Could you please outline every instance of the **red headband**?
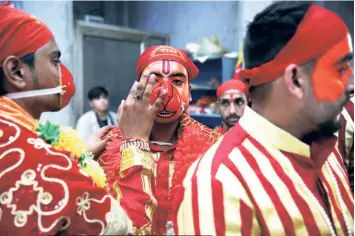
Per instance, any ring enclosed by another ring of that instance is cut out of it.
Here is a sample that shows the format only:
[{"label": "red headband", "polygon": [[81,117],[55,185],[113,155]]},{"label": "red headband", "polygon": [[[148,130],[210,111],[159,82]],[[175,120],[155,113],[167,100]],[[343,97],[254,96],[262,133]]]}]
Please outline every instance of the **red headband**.
[{"label": "red headband", "polygon": [[238,80],[234,79],[230,79],[221,84],[217,90],[217,96],[218,98],[223,95],[226,91],[231,90],[238,90],[242,92],[247,95],[248,90],[248,86],[244,83]]},{"label": "red headband", "polygon": [[53,35],[46,25],[42,22],[36,18],[23,11],[13,8],[5,6],[0,6],[0,63],[2,63],[7,57],[11,55],[19,57],[19,58],[34,52],[43,46],[50,41],[53,37]]},{"label": "red headband", "polygon": [[178,62],[184,65],[188,72],[189,79],[190,81],[196,77],[199,73],[199,71],[195,64],[191,60],[185,51],[174,48],[169,46],[162,45],[160,46],[152,46],[146,49],[143,53],[139,58],[137,63],[136,70],[137,77],[139,77],[144,69],[151,63],[156,61],[163,60],[170,60]]},{"label": "red headband", "polygon": [[245,69],[241,71],[241,78],[250,80],[250,85],[258,85],[276,80],[278,77],[282,76],[286,67],[291,64],[301,65],[318,58],[327,52],[329,48],[340,42],[348,33],[348,29],[342,19],[334,13],[322,7],[312,4],[309,9],[304,18],[299,25],[295,34],[287,44],[277,55],[274,59],[258,67],[250,69]]}]

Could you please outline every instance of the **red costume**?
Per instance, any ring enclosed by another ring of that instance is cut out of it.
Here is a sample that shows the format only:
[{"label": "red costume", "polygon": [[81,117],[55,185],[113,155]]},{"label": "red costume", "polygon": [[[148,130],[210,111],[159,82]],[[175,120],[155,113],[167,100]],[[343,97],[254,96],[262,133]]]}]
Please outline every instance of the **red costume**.
[{"label": "red costume", "polygon": [[[0,96],[0,229],[1,235],[55,235],[59,234],[74,235],[124,234],[130,231],[130,222],[117,201],[107,194],[106,190],[95,185],[93,179],[83,172],[75,161],[71,160],[71,153],[56,150],[36,133],[37,121],[22,108],[8,97],[14,97],[19,98],[33,96],[33,92],[42,92],[41,89],[34,91],[23,91],[16,93],[10,93],[5,96]],[[5,59],[10,56],[21,57],[28,54],[33,53],[53,39],[52,33],[42,22],[22,11],[8,7],[0,6],[0,67]],[[62,65],[58,69],[60,73],[60,81],[67,93],[61,96],[61,108],[68,104],[75,90],[70,72]],[[56,89],[51,91],[47,89],[46,92],[58,93]],[[62,86],[58,86],[58,92],[63,91]]]},{"label": "red costume", "polygon": [[[219,135],[214,131],[208,128],[189,117],[184,110],[182,114],[178,119],[180,119],[179,125],[177,131],[177,142],[165,150],[156,144],[150,143],[150,148],[153,154],[152,157],[139,153],[132,152],[128,149],[120,153],[120,147],[122,140],[122,135],[119,128],[115,129],[110,135],[116,134],[119,137],[114,137],[111,142],[107,145],[105,153],[100,157],[99,162],[104,168],[107,176],[111,194],[120,199],[121,204],[132,221],[134,227],[133,234],[149,234],[153,233],[160,234],[169,233],[173,228],[172,221],[173,217],[170,208],[178,186],[181,185],[188,167],[199,157],[218,139]],[[195,67],[188,57],[183,52],[167,46],[160,46],[147,49],[142,55],[137,66],[137,76],[139,76],[143,69],[152,63],[159,62],[167,68],[166,59],[173,60],[178,57],[177,61],[184,65],[189,75],[188,79],[190,80],[197,75]],[[166,97],[170,97],[169,101],[176,100],[169,91]],[[169,109],[170,105],[164,102],[162,109]],[[152,60],[147,60],[157,54],[164,57],[158,57]],[[183,95],[181,98],[183,106],[186,100]],[[161,82],[159,77],[159,83],[155,86],[159,87],[161,83],[169,82]],[[171,72],[157,71],[162,74]],[[171,91],[176,91],[174,84]],[[163,118],[159,116],[159,121]]]},{"label": "red costume", "polygon": [[34,132],[37,122],[25,111],[14,102],[4,97],[0,97],[0,218],[0,230],[2,235],[53,235],[62,231],[69,235],[85,234],[90,235],[123,233],[130,229],[122,230],[128,219],[123,217],[124,213],[117,201],[110,197],[104,189],[96,187],[92,179],[84,175],[76,163],[70,157],[70,153],[55,150]]}]

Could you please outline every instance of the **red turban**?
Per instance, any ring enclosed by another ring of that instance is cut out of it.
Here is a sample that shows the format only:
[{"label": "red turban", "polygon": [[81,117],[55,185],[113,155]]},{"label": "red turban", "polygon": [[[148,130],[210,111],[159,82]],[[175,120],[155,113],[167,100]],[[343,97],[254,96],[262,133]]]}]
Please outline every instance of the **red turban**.
[{"label": "red turban", "polygon": [[152,46],[146,49],[139,58],[137,63],[136,70],[137,77],[139,77],[144,69],[151,63],[156,61],[163,60],[170,60],[178,62],[185,66],[187,70],[189,79],[190,81],[196,77],[199,73],[199,70],[189,57],[185,51],[177,49],[173,47],[162,45],[158,46]]},{"label": "red turban", "polygon": [[238,80],[234,79],[230,79],[221,84],[217,90],[217,96],[218,98],[223,95],[226,91],[231,90],[238,90],[242,92],[247,96],[248,92],[248,86],[244,83]]},{"label": "red turban", "polygon": [[283,49],[278,53],[274,59],[258,67],[247,69],[241,71],[241,78],[250,80],[250,85],[258,85],[272,81],[283,75],[285,68],[290,64],[301,65],[318,58],[324,54],[333,46],[340,42],[347,35],[348,31],[346,25],[340,17],[334,13],[313,3],[299,25],[295,34]]},{"label": "red turban", "polygon": [[53,39],[53,35],[47,26],[42,22],[36,18],[23,11],[13,8],[5,6],[0,6],[0,63],[2,63],[7,57],[11,55],[19,57],[19,58],[36,51],[47,43],[52,39]]}]

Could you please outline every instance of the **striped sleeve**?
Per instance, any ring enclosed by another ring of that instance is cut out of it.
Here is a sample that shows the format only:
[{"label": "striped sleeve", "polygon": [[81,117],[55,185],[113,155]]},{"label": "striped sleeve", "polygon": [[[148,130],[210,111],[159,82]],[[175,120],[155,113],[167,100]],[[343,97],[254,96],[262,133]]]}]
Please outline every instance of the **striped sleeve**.
[{"label": "striped sleeve", "polygon": [[[223,162],[217,163],[215,161],[216,152],[220,145],[220,140],[208,150],[209,151],[199,160],[194,163],[190,168],[183,183],[184,190],[182,200],[177,215],[176,224],[177,234],[182,235],[251,235],[260,234],[258,224],[253,206],[243,186],[234,174]],[[217,167],[217,171],[212,171]]]}]

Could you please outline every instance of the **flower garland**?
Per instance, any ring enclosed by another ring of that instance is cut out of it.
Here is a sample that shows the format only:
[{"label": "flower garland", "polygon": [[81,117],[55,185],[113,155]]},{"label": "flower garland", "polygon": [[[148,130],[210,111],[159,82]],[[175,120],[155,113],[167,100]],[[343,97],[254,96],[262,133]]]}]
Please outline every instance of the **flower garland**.
[{"label": "flower garland", "polygon": [[83,141],[75,130],[69,127],[61,127],[48,121],[47,121],[42,124],[38,124],[36,129],[36,133],[55,149],[59,151],[66,151],[71,153],[71,157],[74,161],[79,164],[85,173],[93,178],[95,184],[99,187],[106,188],[107,186],[106,176],[105,173],[99,164],[94,160],[94,156],[86,150],[85,145]]}]

